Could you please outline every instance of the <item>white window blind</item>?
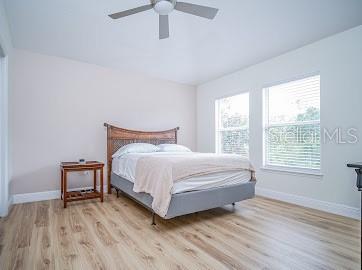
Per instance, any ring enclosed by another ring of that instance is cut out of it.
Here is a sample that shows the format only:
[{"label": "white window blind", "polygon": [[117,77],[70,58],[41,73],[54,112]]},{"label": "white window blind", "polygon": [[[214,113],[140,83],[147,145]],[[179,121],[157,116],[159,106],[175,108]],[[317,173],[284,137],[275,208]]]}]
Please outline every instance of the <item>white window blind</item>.
[{"label": "white window blind", "polygon": [[274,86],[264,89],[264,110],[265,114],[264,141],[264,166],[270,166],[285,167],[308,170],[319,171],[321,162],[320,147],[320,76],[316,75],[302,79]]},{"label": "white window blind", "polygon": [[223,98],[216,101],[216,149],[217,153],[238,154],[245,157],[249,156],[249,93],[245,93],[239,95]]}]

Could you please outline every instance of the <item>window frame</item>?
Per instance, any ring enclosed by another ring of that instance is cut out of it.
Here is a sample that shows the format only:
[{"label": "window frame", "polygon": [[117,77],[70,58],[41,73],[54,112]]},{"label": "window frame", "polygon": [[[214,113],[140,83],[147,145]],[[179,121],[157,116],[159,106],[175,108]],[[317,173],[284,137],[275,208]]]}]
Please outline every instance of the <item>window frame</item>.
[{"label": "window frame", "polygon": [[[244,92],[236,93],[216,98],[215,101],[215,107],[214,105],[215,111],[215,152],[218,154],[222,154],[220,148],[221,150],[220,137],[220,132],[225,131],[244,130],[248,130],[248,134],[250,131],[250,94],[249,90]],[[219,128],[220,124],[220,118],[219,114],[220,108],[219,102],[224,99],[229,98],[235,97],[242,95],[247,95],[248,97],[248,103],[249,107],[248,114],[248,123],[247,127],[241,127],[223,128]],[[248,154],[247,156],[241,155],[239,155],[248,159],[250,158],[250,144],[248,140],[249,149]]]},{"label": "window frame", "polygon": [[269,88],[277,86],[283,84],[289,83],[300,80],[306,79],[310,77],[319,76],[319,82],[320,84],[319,93],[320,112],[321,110],[321,77],[320,72],[316,72],[301,76],[295,77],[291,79],[277,82],[263,86],[262,90],[263,92],[262,99],[263,97],[262,107],[263,105],[263,120],[262,125],[263,133],[262,138],[263,156],[262,165],[261,169],[266,170],[272,171],[289,173],[296,174],[302,174],[318,176],[323,176],[322,171],[322,132],[320,129],[320,136],[321,140],[320,147],[320,165],[318,169],[298,167],[297,166],[277,165],[268,164],[267,159],[268,154],[267,151],[267,130],[272,127],[292,125],[296,126],[298,125],[315,124],[319,124],[321,129],[321,114],[319,120],[306,121],[294,122],[277,123],[271,124],[269,122]]}]

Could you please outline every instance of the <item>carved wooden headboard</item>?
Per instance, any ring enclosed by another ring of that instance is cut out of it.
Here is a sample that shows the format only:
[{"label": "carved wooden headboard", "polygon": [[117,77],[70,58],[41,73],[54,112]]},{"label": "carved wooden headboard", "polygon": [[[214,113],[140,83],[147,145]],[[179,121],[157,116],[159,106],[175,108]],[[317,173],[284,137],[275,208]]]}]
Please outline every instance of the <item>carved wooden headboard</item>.
[{"label": "carved wooden headboard", "polygon": [[149,143],[157,145],[166,143],[173,144],[177,144],[177,134],[179,127],[170,130],[154,132],[141,131],[137,131],[120,128],[106,123],[104,125],[107,129],[107,174],[108,194],[112,193],[111,192],[111,183],[112,161],[112,155],[119,149],[123,146],[132,143]]}]

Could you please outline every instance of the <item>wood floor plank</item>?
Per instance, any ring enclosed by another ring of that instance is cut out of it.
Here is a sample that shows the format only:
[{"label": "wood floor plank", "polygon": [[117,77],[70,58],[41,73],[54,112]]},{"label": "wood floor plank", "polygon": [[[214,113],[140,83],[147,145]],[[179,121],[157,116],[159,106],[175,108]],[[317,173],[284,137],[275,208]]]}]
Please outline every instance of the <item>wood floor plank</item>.
[{"label": "wood floor plank", "polygon": [[52,243],[52,251],[54,255],[55,261],[55,269],[82,269],[83,261],[81,257],[80,259],[78,248],[77,250],[76,244],[71,234],[71,229],[69,225],[69,209],[62,209],[62,201],[56,200],[52,200],[50,206],[50,220]]},{"label": "wood floor plank", "polygon": [[0,220],[0,269],[123,269],[250,269],[337,269],[360,269],[361,262],[360,253],[360,221],[260,197],[239,203],[234,207],[228,206],[169,220],[157,219],[157,226],[150,226],[151,214],[145,209],[126,197],[106,196],[103,204],[98,201],[78,202],[70,203],[67,209],[63,208],[60,200],[49,201],[18,205],[13,207],[8,217]]},{"label": "wood floor plank", "polygon": [[33,230],[31,242],[31,247],[35,246],[37,248],[29,248],[29,260],[27,263],[30,269],[37,269],[41,270],[54,269],[55,267],[55,262],[54,257],[52,251],[52,246],[51,239],[48,227],[34,227]]},{"label": "wood floor plank", "polygon": [[44,227],[48,226],[49,220],[49,201],[44,201],[46,202],[40,202],[36,203],[36,214],[35,225],[38,227]]},{"label": "wood floor plank", "polygon": [[5,244],[4,245],[5,233],[5,229],[4,218],[0,218],[0,258],[3,250],[3,248]]},{"label": "wood floor plank", "polygon": [[35,215],[37,207],[37,203],[33,204],[24,204],[19,207],[23,208],[22,212],[21,217],[18,224],[17,225],[18,229],[16,234],[15,241],[17,245],[18,248],[23,248],[28,247],[30,246],[30,242],[32,231],[33,228]]},{"label": "wood floor plank", "polygon": [[[293,218],[286,218],[279,216],[279,219],[274,219],[277,213],[268,211],[264,213],[259,213],[261,219],[265,220],[265,224],[276,227],[277,230],[282,227],[286,235],[290,235],[292,239],[296,239],[298,243],[308,242],[309,249],[314,246],[321,245],[323,241],[330,244],[326,248],[331,247],[331,253],[333,254],[334,250],[338,247],[339,251],[339,255],[343,255],[348,258],[352,254],[357,255],[357,257],[359,253],[358,249],[354,248],[355,246],[359,246],[359,241],[358,237],[352,237],[349,233],[352,228],[345,228],[346,232],[346,235],[341,234],[341,232],[338,232],[333,229],[333,226],[329,226],[322,228],[317,225],[311,225],[309,221],[304,223],[300,222],[306,218],[299,219]],[[359,235],[359,230],[357,229],[353,235]],[[353,258],[349,258],[349,259],[353,260]]]},{"label": "wood floor plank", "polygon": [[199,226],[201,231],[204,227],[210,236],[216,231],[222,235],[224,240],[231,244],[235,248],[241,251],[249,257],[261,262],[265,265],[271,264],[276,266],[280,269],[306,269],[307,265],[302,265],[299,259],[297,262],[293,259],[293,252],[287,248],[281,245],[277,242],[270,241],[270,238],[260,237],[259,234],[251,234],[251,232],[244,230],[238,230],[229,225],[222,220],[216,219],[211,220],[205,219],[207,213],[203,213],[197,216],[197,219],[204,224]]},{"label": "wood floor plank", "polygon": [[[214,222],[215,224],[219,224],[218,230],[226,234],[223,230],[229,232],[234,237],[245,243],[246,245],[250,247],[254,246],[254,248],[266,256],[272,257],[290,269],[331,269],[323,262],[316,262],[316,258],[305,253],[302,250],[291,248],[289,244],[274,236],[274,231],[264,227],[257,228],[249,225],[250,222],[246,225],[241,222],[237,222],[224,218]],[[274,260],[266,260],[271,262]]]},{"label": "wood floor plank", "polygon": [[[334,248],[330,245],[326,245],[321,243],[318,238],[307,238],[305,235],[289,229],[277,220],[275,220],[265,219],[266,213],[264,213],[264,216],[258,216],[259,219],[265,222],[255,222],[251,219],[244,218],[235,223],[235,217],[232,213],[226,217],[225,220],[242,228],[247,228],[258,233],[263,235],[265,238],[270,237],[286,245],[294,250],[303,252],[301,254],[307,255],[311,261],[319,260],[321,266],[327,267],[332,267],[337,264],[341,265],[341,267],[346,264],[354,264],[354,260],[359,260],[355,257],[351,256],[351,261],[345,258],[345,256],[339,249],[337,258],[334,253],[338,252]],[[263,232],[268,232],[267,234]],[[338,258],[338,260],[334,259]]]},{"label": "wood floor plank", "polygon": [[[10,211],[9,215],[5,218],[1,220],[1,226],[0,230],[3,232],[2,241],[1,246],[2,244],[2,251],[0,255],[0,259],[1,265],[4,269],[12,269],[15,264],[16,255],[17,249],[17,245],[15,244],[16,234],[18,227],[20,218],[21,211],[20,207],[13,207]],[[7,244],[11,242],[11,245]]]},{"label": "wood floor plank", "polygon": [[[90,203],[85,206],[80,203],[74,206],[76,212],[78,216],[78,221],[83,230],[73,233],[79,248],[82,257],[86,259],[88,264],[87,269],[127,269],[119,259],[123,257],[126,250],[122,253],[115,252],[120,249],[117,246],[117,241],[112,239],[112,237],[108,231],[100,233],[97,227],[98,220],[94,216],[93,210]],[[117,259],[114,259],[115,255],[118,255]],[[120,265],[116,264],[120,262],[122,263]]]},{"label": "wood floor plank", "polygon": [[[218,269],[223,269],[222,265],[217,261],[215,261],[211,264],[213,258],[203,256],[200,251],[193,247],[182,242],[180,238],[176,239],[171,234],[165,235],[170,228],[168,225],[167,228],[159,228],[165,224],[169,225],[169,222],[164,222],[158,226],[144,226],[145,224],[149,224],[150,220],[149,221],[150,213],[147,211],[136,211],[133,216],[138,218],[134,219],[130,226],[126,228],[122,234],[128,238],[126,241],[132,246],[136,246],[138,250],[140,246],[145,247],[149,246],[151,254],[157,252],[160,257],[171,259],[169,267],[177,269],[186,267],[186,269],[191,269],[197,267],[197,269],[210,269],[210,265],[214,265]],[[111,209],[116,209],[117,217],[120,218],[129,214],[116,206]],[[140,236],[139,243],[134,242],[135,238],[134,235]],[[150,239],[149,235],[157,233],[156,237]],[[195,257],[195,260],[190,262],[188,258],[191,256]],[[144,243],[144,239],[148,239],[146,244]]]},{"label": "wood floor plank", "polygon": [[[137,221],[135,218],[131,224],[121,227],[117,224],[122,224],[122,220],[112,219],[108,218],[109,225],[113,228],[114,233],[118,234],[122,239],[128,243],[140,258],[141,262],[143,260],[149,264],[148,267],[155,267],[155,269],[188,269],[183,265],[188,261],[182,260],[174,256],[179,253],[174,250],[165,247],[170,243],[162,241],[162,236],[158,234],[151,238],[149,236],[155,233],[153,226],[143,226],[150,223],[144,221],[144,216]],[[107,214],[105,209],[101,210],[101,206],[97,205],[97,209],[107,215],[117,217],[120,219],[128,213],[124,213],[121,209],[117,208],[118,215]],[[159,258],[165,258],[160,261]],[[136,224],[136,228],[132,227]]]},{"label": "wood floor plank", "polygon": [[[317,229],[321,229],[327,232],[332,232],[336,235],[340,235],[343,237],[351,237],[355,240],[354,236],[359,232],[359,228],[355,228],[354,226],[342,225],[339,223],[333,221],[332,216],[328,219],[315,218],[308,212],[307,212],[305,208],[299,207],[294,211],[285,211],[277,207],[273,208],[269,207],[274,204],[261,201],[257,206],[258,207],[263,209],[263,211],[267,210],[278,215],[283,218],[290,219],[294,222],[298,222],[303,225],[308,225],[312,226]],[[321,211],[314,211],[311,213],[319,212]],[[350,220],[347,217],[346,220]]]},{"label": "wood floor plank", "polygon": [[[200,248],[219,261],[221,261],[227,268],[236,269],[259,269],[266,268],[266,264],[264,264],[252,256],[248,256],[249,254],[244,253],[240,246],[237,248],[230,246],[230,242],[225,238],[225,234],[220,237],[221,236],[218,231],[212,232],[205,230],[207,226],[198,226],[198,222],[195,222],[194,217],[191,216],[187,217],[180,217],[177,221],[183,224],[187,224],[190,226],[185,226],[187,229],[182,232],[183,237]],[[170,222],[176,222],[175,220]]]}]

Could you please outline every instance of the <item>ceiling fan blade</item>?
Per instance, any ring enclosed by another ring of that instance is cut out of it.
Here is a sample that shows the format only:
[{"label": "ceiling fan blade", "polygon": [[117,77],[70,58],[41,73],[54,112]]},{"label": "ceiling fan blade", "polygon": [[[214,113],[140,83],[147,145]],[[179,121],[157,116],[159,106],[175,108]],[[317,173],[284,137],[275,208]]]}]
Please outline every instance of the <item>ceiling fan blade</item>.
[{"label": "ceiling fan blade", "polygon": [[128,16],[145,11],[149,10],[153,8],[153,5],[145,5],[143,6],[142,6],[135,8],[120,12],[109,15],[108,16],[113,19],[117,19]]},{"label": "ceiling fan blade", "polygon": [[167,15],[159,15],[159,39],[164,39],[169,38],[169,16]]},{"label": "ceiling fan blade", "polygon": [[182,12],[187,13],[205,18],[210,19],[214,19],[218,11],[218,9],[210,7],[193,4],[189,3],[181,2],[177,2],[175,9]]}]

